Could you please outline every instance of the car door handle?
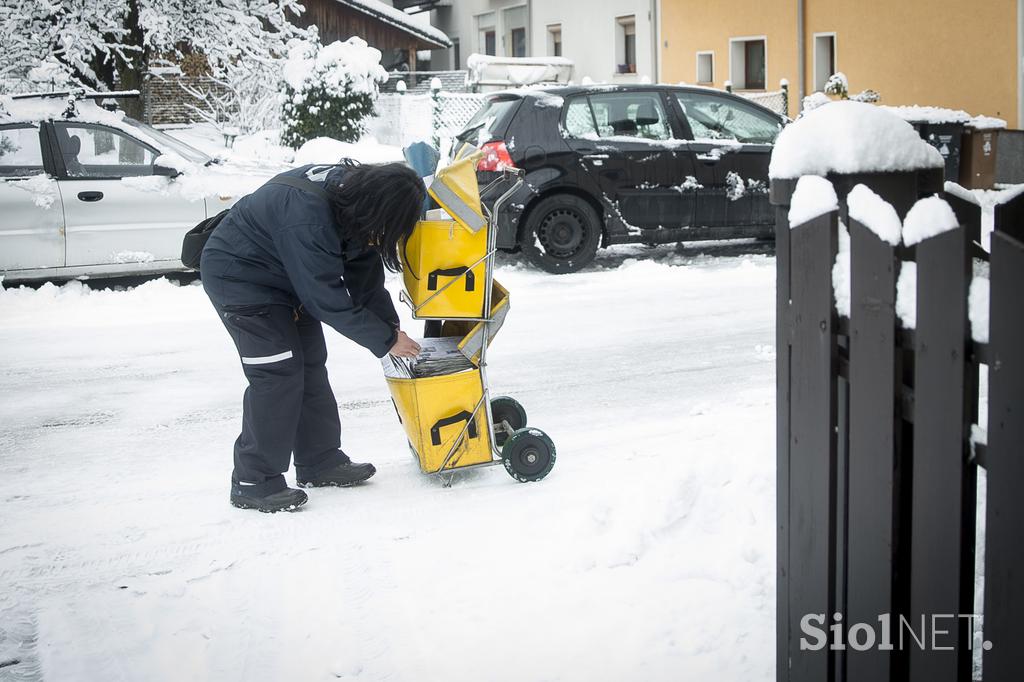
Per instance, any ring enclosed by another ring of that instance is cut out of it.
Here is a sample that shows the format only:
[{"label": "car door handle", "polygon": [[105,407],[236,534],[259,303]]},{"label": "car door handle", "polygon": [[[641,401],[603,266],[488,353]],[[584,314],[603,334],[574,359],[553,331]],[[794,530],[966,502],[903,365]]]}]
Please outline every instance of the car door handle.
[{"label": "car door handle", "polygon": [[99,191],[83,191],[78,193],[78,199],[84,202],[95,202],[101,200],[104,196],[103,192]]},{"label": "car door handle", "polygon": [[598,159],[605,160],[609,158],[608,154],[595,153],[597,154],[587,154],[583,155],[583,159]]},{"label": "car door handle", "polygon": [[721,156],[720,154],[700,154],[695,155],[697,159],[707,164],[712,164],[716,163],[720,160]]}]

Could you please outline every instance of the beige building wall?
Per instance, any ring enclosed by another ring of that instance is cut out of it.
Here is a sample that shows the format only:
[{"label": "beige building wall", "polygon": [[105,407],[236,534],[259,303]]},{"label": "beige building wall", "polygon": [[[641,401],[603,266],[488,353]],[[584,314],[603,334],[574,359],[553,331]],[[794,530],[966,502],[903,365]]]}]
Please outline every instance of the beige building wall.
[{"label": "beige building wall", "polygon": [[766,40],[766,68],[765,85],[768,90],[778,90],[780,80],[784,78],[795,84],[797,71],[795,36],[796,32],[796,2],[781,0],[732,0],[728,1],[686,0],[662,0],[660,13],[662,49],[661,80],[666,83],[684,82],[690,84],[698,83],[697,66],[697,52],[713,52],[713,86],[722,88],[730,78],[731,49],[729,40],[735,38],[764,36]]},{"label": "beige building wall", "polygon": [[[1022,113],[1018,108],[1021,74],[1018,53],[1018,0],[978,0],[967,5],[960,0],[805,0],[804,48],[805,52],[804,93],[814,92],[815,33],[835,33],[836,69],[848,75],[851,93],[870,88],[879,92],[885,105],[915,104],[941,106],[1004,118],[1013,126],[1020,125]],[[783,77],[791,84],[790,115],[796,115],[799,86],[797,59],[797,0],[733,0],[729,2],[709,2],[705,0],[661,0],[662,81],[697,83],[697,52],[714,51],[714,86],[721,88],[730,77],[730,38],[765,36],[767,57],[766,89],[775,90]]]}]

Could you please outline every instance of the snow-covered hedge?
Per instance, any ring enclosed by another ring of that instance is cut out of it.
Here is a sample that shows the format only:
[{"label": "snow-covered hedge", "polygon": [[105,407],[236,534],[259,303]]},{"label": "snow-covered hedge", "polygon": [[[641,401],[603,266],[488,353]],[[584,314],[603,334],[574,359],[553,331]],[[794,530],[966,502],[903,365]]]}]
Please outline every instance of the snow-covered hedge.
[{"label": "snow-covered hedge", "polygon": [[347,142],[356,142],[364,131],[366,120],[373,115],[380,84],[387,80],[387,73],[380,64],[381,52],[369,46],[360,37],[353,37],[343,42],[338,41],[322,47],[316,40],[294,40],[290,42],[288,60],[284,68],[284,99],[282,111],[282,143],[297,149],[312,138],[327,137]]}]

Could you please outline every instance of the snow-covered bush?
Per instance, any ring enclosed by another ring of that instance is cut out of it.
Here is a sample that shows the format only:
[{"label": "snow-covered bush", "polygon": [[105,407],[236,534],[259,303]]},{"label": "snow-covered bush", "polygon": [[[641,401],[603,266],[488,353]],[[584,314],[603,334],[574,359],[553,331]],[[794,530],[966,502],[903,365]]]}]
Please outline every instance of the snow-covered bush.
[{"label": "snow-covered bush", "polygon": [[857,94],[850,97],[851,100],[868,103],[878,103],[881,99],[881,95],[876,91],[871,89],[867,89]]},{"label": "snow-covered bush", "polygon": [[380,84],[387,80],[387,71],[380,65],[381,51],[368,46],[360,37],[352,37],[343,42],[338,41],[322,47],[317,40],[294,40],[289,43],[288,60],[284,67],[284,99],[282,109],[282,143],[296,149],[307,141],[319,137],[328,137],[347,142],[356,142],[364,131],[366,120],[373,115]]},{"label": "snow-covered bush", "polygon": [[832,101],[827,95],[822,92],[815,92],[803,98],[802,107],[802,111],[806,112],[812,110],[829,103]]},{"label": "snow-covered bush", "polygon": [[828,78],[823,91],[828,95],[838,96],[842,100],[851,100],[868,103],[875,103],[881,100],[881,95],[875,90],[867,89],[857,94],[851,96],[849,93],[849,84],[847,76],[841,72],[837,72]]},{"label": "snow-covered bush", "polygon": [[848,99],[848,80],[845,74],[841,72],[837,72],[828,78],[824,88],[824,92],[829,95],[839,96],[842,99]]}]

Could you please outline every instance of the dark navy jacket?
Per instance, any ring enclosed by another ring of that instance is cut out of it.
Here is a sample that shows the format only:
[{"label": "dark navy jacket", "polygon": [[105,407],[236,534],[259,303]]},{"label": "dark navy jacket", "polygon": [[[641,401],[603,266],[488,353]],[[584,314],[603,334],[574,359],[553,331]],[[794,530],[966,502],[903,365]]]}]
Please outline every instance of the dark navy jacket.
[{"label": "dark navy jacket", "polygon": [[[384,287],[384,269],[379,252],[374,248],[350,244],[343,239],[328,204],[321,197],[286,185],[266,184],[238,201],[212,233],[202,253],[201,274],[205,288],[216,305],[229,308],[256,307],[263,305],[280,304],[296,307],[301,304],[313,316],[380,357],[390,350],[397,338],[398,317],[390,296]],[[345,167],[327,166],[304,166],[286,173],[320,182],[335,183],[343,177]]]}]

